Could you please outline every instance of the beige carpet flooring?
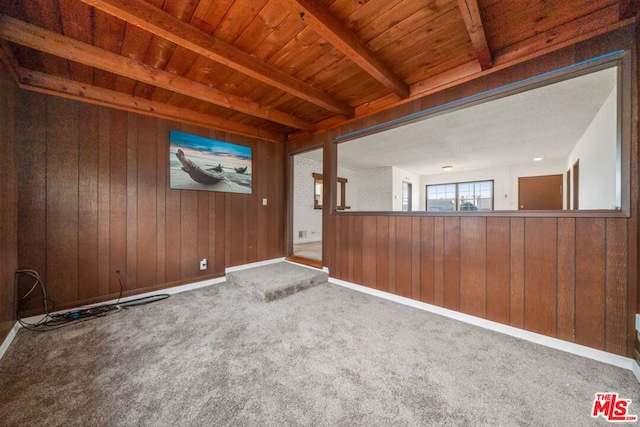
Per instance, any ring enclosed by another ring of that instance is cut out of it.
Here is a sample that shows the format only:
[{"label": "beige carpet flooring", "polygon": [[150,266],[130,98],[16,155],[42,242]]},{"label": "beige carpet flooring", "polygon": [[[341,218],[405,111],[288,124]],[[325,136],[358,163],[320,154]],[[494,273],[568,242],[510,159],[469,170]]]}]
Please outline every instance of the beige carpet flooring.
[{"label": "beige carpet flooring", "polygon": [[0,363],[0,426],[523,426],[574,426],[607,425],[603,420],[590,417],[595,392],[618,392],[620,397],[633,400],[629,413],[640,415],[640,388],[632,372],[482,329],[327,283],[271,302],[260,301],[240,287],[226,283],[176,295],[156,304],[125,310],[106,317],[46,333],[20,331]]}]

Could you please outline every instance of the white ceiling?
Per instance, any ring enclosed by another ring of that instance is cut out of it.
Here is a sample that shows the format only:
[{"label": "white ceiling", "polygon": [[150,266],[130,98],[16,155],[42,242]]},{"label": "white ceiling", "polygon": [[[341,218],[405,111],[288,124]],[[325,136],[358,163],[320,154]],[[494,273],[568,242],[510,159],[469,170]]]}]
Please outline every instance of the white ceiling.
[{"label": "white ceiling", "polygon": [[[340,166],[356,170],[393,166],[421,175],[441,173],[443,165],[453,165],[455,171],[474,170],[528,163],[535,157],[544,157],[543,161],[566,158],[585,131],[604,102],[616,85],[617,77],[616,67],[604,70],[521,93],[461,109],[432,116],[416,122],[339,144],[338,159]],[[321,149],[303,155],[322,161]]]}]

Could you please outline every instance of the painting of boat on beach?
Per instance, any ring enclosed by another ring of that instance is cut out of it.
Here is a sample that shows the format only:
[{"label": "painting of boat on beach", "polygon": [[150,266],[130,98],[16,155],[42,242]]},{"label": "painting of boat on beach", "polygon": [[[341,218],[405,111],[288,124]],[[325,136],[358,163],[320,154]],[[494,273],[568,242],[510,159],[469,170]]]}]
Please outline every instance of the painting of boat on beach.
[{"label": "painting of boat on beach", "polygon": [[252,151],[250,147],[242,146],[173,130],[170,130],[170,187],[174,189],[200,190],[252,194]]}]

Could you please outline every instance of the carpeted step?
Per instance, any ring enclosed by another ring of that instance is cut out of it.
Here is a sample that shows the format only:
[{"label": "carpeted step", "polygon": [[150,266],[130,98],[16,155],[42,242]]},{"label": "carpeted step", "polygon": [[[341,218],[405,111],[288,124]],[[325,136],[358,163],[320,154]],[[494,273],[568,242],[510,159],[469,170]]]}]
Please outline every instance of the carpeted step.
[{"label": "carpeted step", "polygon": [[300,266],[286,262],[282,262],[244,270],[227,273],[226,278],[227,282],[243,288],[257,298],[268,302],[279,299],[319,284],[327,282],[329,276],[324,271]]}]

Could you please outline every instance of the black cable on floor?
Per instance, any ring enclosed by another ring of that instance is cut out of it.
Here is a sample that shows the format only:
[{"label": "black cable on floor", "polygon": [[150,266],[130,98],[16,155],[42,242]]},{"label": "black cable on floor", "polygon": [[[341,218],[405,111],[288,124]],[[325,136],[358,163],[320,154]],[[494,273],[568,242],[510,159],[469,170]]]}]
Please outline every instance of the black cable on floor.
[{"label": "black cable on floor", "polygon": [[17,312],[18,321],[24,328],[31,331],[44,332],[82,322],[105,316],[121,310],[133,307],[145,305],[163,300],[169,298],[170,294],[160,294],[131,299],[121,303],[124,286],[119,270],[116,271],[117,276],[120,287],[119,295],[117,301],[113,303],[98,305],[90,307],[73,310],[61,313],[51,314],[55,306],[55,302],[47,297],[46,287],[36,270],[25,269],[25,270],[16,270],[15,277],[16,290],[18,283],[18,279],[20,275],[27,275],[35,279],[35,281],[31,288],[21,299],[26,299],[35,289],[39,285],[42,296],[33,298],[27,301],[26,305],[34,301],[43,300],[43,308],[45,315],[38,322],[32,323],[26,322],[19,311]]}]

